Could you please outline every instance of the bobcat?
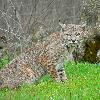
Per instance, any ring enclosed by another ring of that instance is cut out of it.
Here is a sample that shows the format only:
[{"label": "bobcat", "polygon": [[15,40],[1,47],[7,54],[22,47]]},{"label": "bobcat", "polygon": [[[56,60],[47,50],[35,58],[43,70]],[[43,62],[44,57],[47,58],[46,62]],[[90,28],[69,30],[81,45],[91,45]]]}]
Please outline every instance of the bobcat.
[{"label": "bobcat", "polygon": [[12,88],[17,86],[21,84],[22,83],[30,83],[34,82],[39,79],[43,75],[47,73],[51,75],[50,76],[56,81],[59,82],[63,82],[67,80],[67,79],[64,68],[64,61],[68,59],[69,60],[74,60],[73,52],[75,51],[76,47],[79,48],[80,48],[81,45],[85,36],[84,32],[80,26],[81,25],[77,25],[77,26],[73,24],[72,26],[72,24],[68,26],[68,30],[67,28],[64,32],[56,32],[51,34],[42,41],[43,42],[38,41],[37,43],[33,44],[32,48],[29,49],[13,60],[7,65],[6,66],[5,68],[0,71],[0,87],[7,87]]}]

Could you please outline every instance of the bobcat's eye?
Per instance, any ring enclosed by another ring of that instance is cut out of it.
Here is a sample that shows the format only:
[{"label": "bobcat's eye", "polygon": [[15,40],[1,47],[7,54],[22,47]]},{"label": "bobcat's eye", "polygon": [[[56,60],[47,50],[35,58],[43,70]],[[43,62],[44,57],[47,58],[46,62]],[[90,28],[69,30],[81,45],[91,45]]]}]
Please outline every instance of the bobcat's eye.
[{"label": "bobcat's eye", "polygon": [[66,36],[70,35],[68,34],[67,32]]}]

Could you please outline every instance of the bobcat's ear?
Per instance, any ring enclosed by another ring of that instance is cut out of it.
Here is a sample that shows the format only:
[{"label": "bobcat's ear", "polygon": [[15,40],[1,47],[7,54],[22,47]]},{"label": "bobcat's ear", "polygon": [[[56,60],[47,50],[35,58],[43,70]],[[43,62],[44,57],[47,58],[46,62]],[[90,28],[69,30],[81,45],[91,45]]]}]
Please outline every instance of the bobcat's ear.
[{"label": "bobcat's ear", "polygon": [[63,30],[66,30],[66,26],[67,27],[65,23],[62,23],[59,19],[59,24]]}]

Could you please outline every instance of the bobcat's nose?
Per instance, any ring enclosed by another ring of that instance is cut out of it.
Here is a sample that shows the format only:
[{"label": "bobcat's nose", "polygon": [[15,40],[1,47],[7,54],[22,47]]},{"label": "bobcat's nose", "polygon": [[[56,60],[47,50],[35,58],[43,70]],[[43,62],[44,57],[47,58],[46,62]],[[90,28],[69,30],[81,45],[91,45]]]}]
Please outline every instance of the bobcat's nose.
[{"label": "bobcat's nose", "polygon": [[72,40],[73,44],[75,41],[76,40]]}]

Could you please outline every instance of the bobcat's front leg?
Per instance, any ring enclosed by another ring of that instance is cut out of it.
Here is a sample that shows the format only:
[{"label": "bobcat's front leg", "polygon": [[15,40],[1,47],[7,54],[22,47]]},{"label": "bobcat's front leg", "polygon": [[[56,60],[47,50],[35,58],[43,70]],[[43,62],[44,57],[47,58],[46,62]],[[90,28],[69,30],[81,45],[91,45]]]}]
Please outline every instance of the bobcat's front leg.
[{"label": "bobcat's front leg", "polygon": [[48,56],[42,56],[38,58],[38,60],[42,65],[43,67],[44,65],[44,69],[45,68],[52,78],[58,82],[63,82],[67,79],[64,69],[63,64],[59,64],[55,65],[54,64],[51,60],[51,58],[50,60]]},{"label": "bobcat's front leg", "polygon": [[62,63],[57,63],[55,67],[58,78],[57,79],[58,81],[62,81],[63,82],[67,80],[66,73],[65,74],[64,64]]},{"label": "bobcat's front leg", "polygon": [[51,76],[52,78],[58,82],[63,82],[67,80],[67,79],[64,68],[62,65],[63,64],[57,64],[56,66],[51,63],[52,64],[47,65],[47,71]]}]

